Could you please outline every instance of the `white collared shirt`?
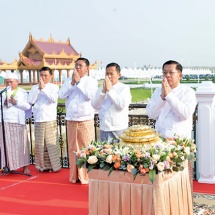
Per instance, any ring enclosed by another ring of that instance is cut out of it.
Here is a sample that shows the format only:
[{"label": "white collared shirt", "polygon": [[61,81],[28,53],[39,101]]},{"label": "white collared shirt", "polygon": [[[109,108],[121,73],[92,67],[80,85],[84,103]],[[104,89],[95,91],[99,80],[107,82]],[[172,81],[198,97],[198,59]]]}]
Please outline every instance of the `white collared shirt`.
[{"label": "white collared shirt", "polygon": [[85,76],[81,78],[79,83],[72,86],[71,83],[72,79],[70,78],[66,79],[58,94],[61,99],[66,99],[66,120],[79,121],[84,121],[93,119],[94,117],[95,110],[93,108],[91,104],[91,100],[95,95],[96,92],[98,88],[98,84],[97,80],[92,78],[88,76]]},{"label": "white collared shirt", "polygon": [[[3,108],[3,112],[4,122],[15,123],[25,125],[25,111],[29,109],[30,109],[31,105],[28,103],[27,98],[27,91],[21,88],[18,88],[18,90],[14,98],[17,102],[17,104],[15,105],[11,105],[8,109],[4,104]],[[2,100],[5,101],[5,97],[6,97],[5,93],[3,93]],[[1,116],[0,118],[0,123],[1,121]],[[10,92],[13,93],[13,91]],[[0,112],[1,114],[1,109]]]},{"label": "white collared shirt", "polygon": [[161,88],[157,88],[153,94],[152,97],[147,106],[147,113],[149,117],[156,120],[156,124],[155,125],[156,131],[166,138],[181,136],[190,138],[192,129],[193,114],[195,110],[197,102],[195,92],[192,88],[188,87],[185,85],[180,84],[176,88],[172,89],[172,92],[167,95],[163,101],[161,98],[161,92],[162,94]]},{"label": "white collared shirt", "polygon": [[33,108],[33,113],[35,122],[43,122],[52,121],[56,120],[57,114],[57,113],[58,93],[59,89],[58,85],[51,83],[47,83],[43,89],[41,90],[39,90],[39,84],[32,86],[30,93],[29,91],[28,101],[29,103],[34,105]]},{"label": "white collared shirt", "polygon": [[111,89],[108,93],[104,94],[105,93],[102,93],[103,86],[100,87],[97,92],[95,97],[92,102],[92,106],[97,110],[99,110],[100,130],[107,131],[114,131],[126,129],[128,126],[128,119],[129,105],[131,102],[131,95],[129,86],[119,82],[117,82]]}]

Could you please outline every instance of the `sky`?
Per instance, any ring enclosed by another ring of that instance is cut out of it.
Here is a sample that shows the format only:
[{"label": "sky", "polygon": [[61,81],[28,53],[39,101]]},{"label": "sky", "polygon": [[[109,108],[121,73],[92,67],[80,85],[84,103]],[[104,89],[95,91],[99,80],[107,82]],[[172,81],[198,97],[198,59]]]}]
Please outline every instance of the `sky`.
[{"label": "sky", "polygon": [[142,67],[145,65],[153,67],[160,67],[166,61],[171,59],[179,62],[184,66],[208,66],[210,67],[215,66],[215,0],[103,0],[0,0],[0,59],[4,62],[12,63],[15,58],[19,59],[19,52],[22,52],[29,40],[30,32],[37,41],[41,38],[48,40],[51,36],[56,41],[65,41],[69,38],[72,45],[78,53],[90,60],[91,64],[97,61],[100,66],[104,66],[112,62],[116,62],[122,67]]}]

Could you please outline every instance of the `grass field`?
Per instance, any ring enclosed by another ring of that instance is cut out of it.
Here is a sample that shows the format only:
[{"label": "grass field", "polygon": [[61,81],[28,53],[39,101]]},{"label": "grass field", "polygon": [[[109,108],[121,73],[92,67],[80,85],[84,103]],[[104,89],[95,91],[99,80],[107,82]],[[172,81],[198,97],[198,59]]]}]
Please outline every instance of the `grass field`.
[{"label": "grass field", "polygon": [[136,88],[132,88],[131,91],[132,98],[132,102],[137,102],[147,100],[149,98],[151,98],[151,91],[150,89]]},{"label": "grass field", "polygon": [[[151,91],[150,89],[136,88],[131,88],[132,102],[138,102],[146,100],[151,97]],[[24,90],[30,91],[31,87],[32,86],[27,86],[23,85],[22,87],[22,85],[19,87],[26,89]],[[58,103],[65,103],[65,100],[60,99],[59,98]]]},{"label": "grass field", "polygon": [[[151,97],[151,91],[150,89],[136,88],[132,88],[131,91],[132,98],[132,102],[137,102],[146,100],[148,100],[146,99]],[[65,100],[60,99],[59,98],[58,103],[65,103]]]}]

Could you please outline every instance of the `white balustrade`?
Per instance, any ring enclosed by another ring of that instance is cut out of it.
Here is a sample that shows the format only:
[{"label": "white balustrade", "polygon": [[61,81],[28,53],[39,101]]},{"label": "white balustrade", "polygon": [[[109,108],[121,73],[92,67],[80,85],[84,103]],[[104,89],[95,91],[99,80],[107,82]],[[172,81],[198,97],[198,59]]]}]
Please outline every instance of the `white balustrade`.
[{"label": "white balustrade", "polygon": [[199,175],[200,176],[198,180],[201,183],[207,183],[211,184],[215,183],[215,85],[210,81],[203,81],[196,90],[196,94],[198,103],[198,129],[197,133],[198,145],[198,160],[197,160]]}]

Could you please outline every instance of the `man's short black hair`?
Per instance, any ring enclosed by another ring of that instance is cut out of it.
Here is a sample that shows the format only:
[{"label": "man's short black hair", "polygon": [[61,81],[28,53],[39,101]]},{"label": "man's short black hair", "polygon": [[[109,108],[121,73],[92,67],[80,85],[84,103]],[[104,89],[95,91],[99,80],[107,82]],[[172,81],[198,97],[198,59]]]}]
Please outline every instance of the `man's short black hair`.
[{"label": "man's short black hair", "polygon": [[183,68],[181,64],[176,61],[172,60],[168,60],[170,61],[165,62],[162,67],[162,71],[163,70],[165,65],[169,65],[174,64],[176,65],[176,70],[180,71],[181,73],[183,69]]},{"label": "man's short black hair", "polygon": [[110,63],[106,66],[106,70],[109,66],[110,67],[114,66],[116,69],[116,71],[120,73],[121,69],[119,65],[116,63]]},{"label": "man's short black hair", "polygon": [[42,67],[39,71],[39,72],[44,71],[49,71],[49,74],[52,75],[52,70],[48,67],[44,66],[46,67]]},{"label": "man's short black hair", "polygon": [[89,68],[90,64],[90,63],[88,59],[81,57],[79,58],[74,62],[76,62],[80,60],[84,61],[87,67],[88,66]]}]

